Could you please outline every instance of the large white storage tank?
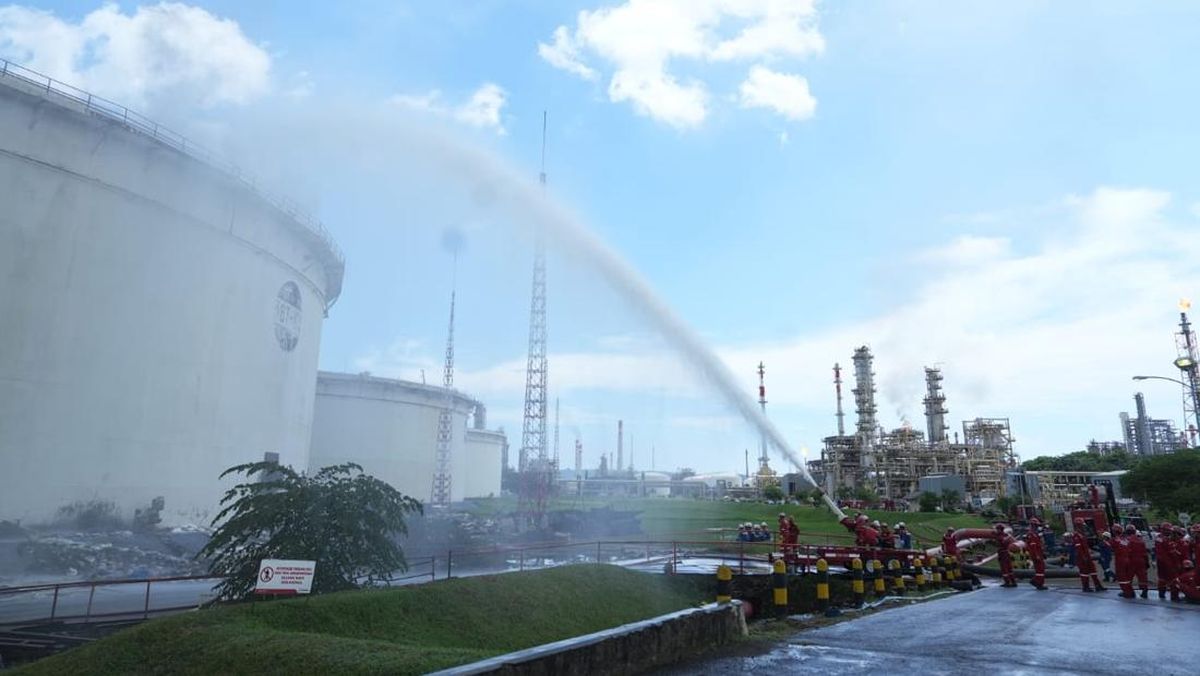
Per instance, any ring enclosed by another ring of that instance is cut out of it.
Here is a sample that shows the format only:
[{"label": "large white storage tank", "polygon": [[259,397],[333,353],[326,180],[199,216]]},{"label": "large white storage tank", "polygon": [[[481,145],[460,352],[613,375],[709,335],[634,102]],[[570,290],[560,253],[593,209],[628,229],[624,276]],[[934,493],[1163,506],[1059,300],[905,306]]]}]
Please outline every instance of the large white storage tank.
[{"label": "large white storage tank", "polygon": [[253,189],[248,182],[201,160],[181,139],[113,105],[9,67],[0,78],[0,518],[43,522],[73,500],[114,502],[125,518],[160,495],[165,498],[164,522],[205,523],[212,517],[225,487],[216,477],[229,466],[277,454],[280,462],[306,468],[321,328],[326,310],[340,292],[344,262],[324,231]]},{"label": "large white storage tank", "polygon": [[350,462],[360,464],[366,472],[386,481],[402,493],[426,502],[430,501],[436,456],[436,443],[439,415],[448,402],[452,411],[451,500],[499,494],[504,433],[468,428],[468,419],[478,413],[482,425],[482,410],[472,398],[456,391],[448,398],[445,388],[407,381],[357,374],[320,372],[318,376],[309,469]]}]

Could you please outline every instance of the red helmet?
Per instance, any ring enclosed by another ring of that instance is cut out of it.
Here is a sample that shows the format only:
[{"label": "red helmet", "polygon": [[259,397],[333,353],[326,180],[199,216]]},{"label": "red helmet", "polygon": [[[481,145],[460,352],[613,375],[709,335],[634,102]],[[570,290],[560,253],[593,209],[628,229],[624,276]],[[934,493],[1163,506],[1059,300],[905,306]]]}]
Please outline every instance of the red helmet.
[{"label": "red helmet", "polygon": [[1030,517],[1029,522],[1030,526],[1038,526],[1042,525],[1041,520],[1036,517]]}]

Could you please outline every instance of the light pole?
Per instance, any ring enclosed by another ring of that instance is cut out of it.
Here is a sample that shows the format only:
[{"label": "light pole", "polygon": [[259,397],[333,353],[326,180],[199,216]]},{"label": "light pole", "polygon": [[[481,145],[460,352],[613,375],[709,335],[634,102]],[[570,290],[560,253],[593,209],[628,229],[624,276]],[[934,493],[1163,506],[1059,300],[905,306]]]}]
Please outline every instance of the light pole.
[{"label": "light pole", "polygon": [[[1138,375],[1131,378],[1136,381],[1152,380],[1162,380],[1174,383],[1181,386],[1184,390],[1188,392],[1193,402],[1193,409],[1197,418],[1194,422],[1192,437],[1200,428],[1200,404],[1198,390],[1187,382],[1178,379],[1162,376],[1156,376]],[[1190,368],[1194,370],[1195,366],[1186,356],[1179,359],[1175,360],[1175,364],[1182,370]],[[1188,432],[1188,422],[1186,418],[1186,407],[1185,405],[1184,434]],[[1186,362],[1188,363],[1180,367],[1180,362]]]}]

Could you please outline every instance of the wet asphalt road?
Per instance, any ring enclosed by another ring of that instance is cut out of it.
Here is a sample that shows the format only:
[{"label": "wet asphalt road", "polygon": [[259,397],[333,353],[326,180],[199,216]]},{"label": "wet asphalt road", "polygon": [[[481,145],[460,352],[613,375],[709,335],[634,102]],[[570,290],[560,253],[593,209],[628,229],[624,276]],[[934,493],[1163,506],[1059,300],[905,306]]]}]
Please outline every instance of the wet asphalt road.
[{"label": "wet asphalt road", "polygon": [[1064,586],[1040,593],[1025,584],[1017,590],[990,587],[929,602],[885,610],[863,618],[801,633],[761,655],[726,657],[688,665],[670,673],[707,674],[760,673],[776,675],[793,674],[919,674],[926,676],[949,674],[1152,674],[1156,676],[1200,674],[1200,605],[1158,601],[1153,590],[1148,601],[1119,599],[1115,592],[1088,594]]}]

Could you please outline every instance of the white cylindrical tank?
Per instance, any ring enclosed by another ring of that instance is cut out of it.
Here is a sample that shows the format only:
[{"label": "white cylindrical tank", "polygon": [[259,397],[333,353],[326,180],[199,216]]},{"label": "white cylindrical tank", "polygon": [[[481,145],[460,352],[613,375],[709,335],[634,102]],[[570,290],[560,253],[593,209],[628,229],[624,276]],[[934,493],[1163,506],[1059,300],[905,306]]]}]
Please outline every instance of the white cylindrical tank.
[{"label": "white cylindrical tank", "polygon": [[199,160],[181,140],[106,103],[63,93],[12,73],[0,76],[0,519],[47,521],[62,507],[76,501],[112,502],[126,518],[162,495],[164,523],[208,523],[231,480],[217,481],[225,468],[276,454],[281,463],[306,469],[321,327],[326,311],[340,292],[344,262],[325,232],[263,196],[244,181]]},{"label": "white cylindrical tank", "polygon": [[448,397],[445,388],[406,381],[359,374],[320,372],[318,376],[310,462],[312,472],[324,466],[353,462],[362,466],[366,472],[390,484],[402,493],[426,502],[430,501],[436,457],[439,414],[448,404],[452,412],[451,472],[451,500],[499,494],[504,433],[466,428],[468,419],[477,404],[473,399],[455,391]]}]

